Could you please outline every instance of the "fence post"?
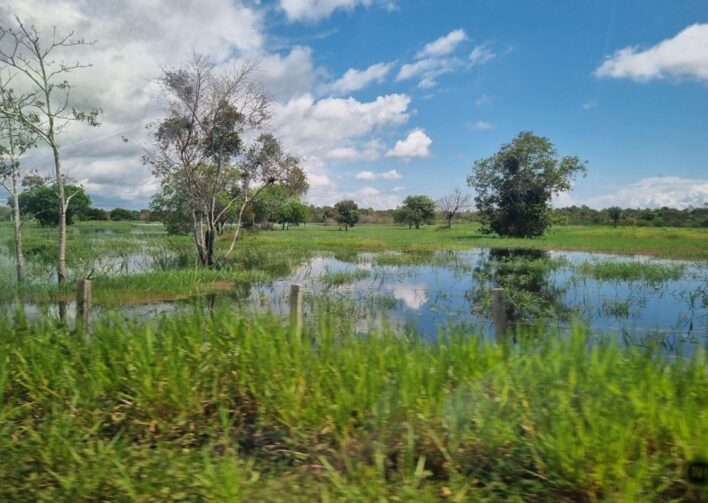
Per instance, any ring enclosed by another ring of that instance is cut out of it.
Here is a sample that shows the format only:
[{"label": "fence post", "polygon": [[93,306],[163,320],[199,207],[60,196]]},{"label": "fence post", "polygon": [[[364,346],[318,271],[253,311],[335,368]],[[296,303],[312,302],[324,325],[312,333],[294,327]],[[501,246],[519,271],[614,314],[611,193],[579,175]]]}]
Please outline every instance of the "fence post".
[{"label": "fence post", "polygon": [[497,340],[503,338],[506,334],[508,326],[507,321],[506,299],[504,290],[501,288],[494,288],[492,291],[492,315],[495,328],[495,332]]},{"label": "fence post", "polygon": [[91,280],[83,279],[78,281],[77,285],[76,304],[76,331],[82,333],[87,337],[89,333],[89,316],[91,300]]},{"label": "fence post", "polygon": [[290,299],[290,313],[291,323],[294,329],[295,334],[297,338],[300,338],[302,333],[303,318],[302,305],[302,288],[300,284],[291,284]]}]

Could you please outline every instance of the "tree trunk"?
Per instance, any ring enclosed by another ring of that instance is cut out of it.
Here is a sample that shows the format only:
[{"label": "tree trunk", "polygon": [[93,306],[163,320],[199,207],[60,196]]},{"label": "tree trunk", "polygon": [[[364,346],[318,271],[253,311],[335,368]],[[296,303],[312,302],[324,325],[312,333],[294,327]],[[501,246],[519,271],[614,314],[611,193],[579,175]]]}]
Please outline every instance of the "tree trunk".
[{"label": "tree trunk", "polygon": [[451,224],[452,216],[448,216],[447,220],[448,222],[448,228],[451,228]]},{"label": "tree trunk", "polygon": [[54,143],[52,134],[51,143],[53,152],[55,168],[55,173],[59,202],[59,231],[57,263],[57,280],[60,285],[66,280],[66,252],[67,230],[67,206],[64,182],[61,171],[58,146]]},{"label": "tree trunk", "polygon": [[15,245],[16,258],[17,276],[17,280],[18,284],[23,282],[24,276],[24,260],[22,243],[21,222],[21,217],[20,213],[18,188],[19,182],[19,163],[16,159],[12,161],[12,192],[14,211]]}]

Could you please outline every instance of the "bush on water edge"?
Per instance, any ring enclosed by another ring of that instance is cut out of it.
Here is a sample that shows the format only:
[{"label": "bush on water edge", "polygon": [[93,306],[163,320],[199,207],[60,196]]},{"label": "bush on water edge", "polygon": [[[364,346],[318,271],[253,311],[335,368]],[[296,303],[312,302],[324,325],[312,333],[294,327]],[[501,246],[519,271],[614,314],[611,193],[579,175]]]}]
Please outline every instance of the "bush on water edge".
[{"label": "bush on water edge", "polygon": [[94,326],[90,342],[53,323],[0,320],[0,501],[192,501],[277,500],[416,501],[441,500],[607,501],[702,500],[708,492],[685,481],[686,462],[708,456],[708,369],[705,352],[699,349],[689,360],[669,359],[652,350],[622,349],[607,341],[590,344],[585,328],[577,325],[568,333],[525,334],[516,345],[484,343],[478,334],[460,332],[442,336],[437,344],[386,328],[367,334],[354,334],[346,323],[323,315],[298,339],[283,320],[267,315],[204,310],[149,322],[106,319]]}]

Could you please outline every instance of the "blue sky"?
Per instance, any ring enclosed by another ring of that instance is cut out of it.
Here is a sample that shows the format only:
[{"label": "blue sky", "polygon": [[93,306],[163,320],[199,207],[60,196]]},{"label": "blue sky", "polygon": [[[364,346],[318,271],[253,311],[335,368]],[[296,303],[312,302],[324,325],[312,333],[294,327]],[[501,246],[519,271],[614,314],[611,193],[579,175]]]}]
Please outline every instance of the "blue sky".
[{"label": "blue sky", "polygon": [[[308,199],[316,204],[330,204],[341,198],[355,198],[362,206],[395,207],[406,195],[424,193],[436,198],[459,187],[464,189],[475,159],[488,156],[524,129],[550,138],[562,154],[576,154],[588,162],[588,175],[578,180],[571,194],[561,196],[557,204],[588,204],[592,206],[698,206],[708,202],[708,1],[611,0],[575,1],[508,0],[288,0],[253,2],[227,0],[185,1],[180,10],[148,9],[127,1],[119,14],[71,0],[56,1],[53,15],[67,26],[78,23],[103,42],[90,54],[99,72],[118,56],[126,57],[131,71],[110,81],[121,107],[104,107],[104,129],[81,147],[68,148],[69,165],[100,206],[143,207],[156,187],[134,152],[113,142],[115,135],[141,131],[142,122],[159,115],[159,107],[145,82],[158,64],[178,64],[192,46],[225,62],[253,57],[262,61],[260,76],[274,98],[273,128],[289,149],[303,158],[313,184]],[[173,31],[154,34],[137,31],[131,42],[143,45],[151,60],[140,59],[107,27],[109,22],[133,31],[136,17],[178,29],[179,39],[169,42]],[[10,0],[40,25],[50,22],[29,5],[40,0]],[[106,100],[105,86],[98,86],[93,95]],[[142,115],[125,114],[131,103]]]}]

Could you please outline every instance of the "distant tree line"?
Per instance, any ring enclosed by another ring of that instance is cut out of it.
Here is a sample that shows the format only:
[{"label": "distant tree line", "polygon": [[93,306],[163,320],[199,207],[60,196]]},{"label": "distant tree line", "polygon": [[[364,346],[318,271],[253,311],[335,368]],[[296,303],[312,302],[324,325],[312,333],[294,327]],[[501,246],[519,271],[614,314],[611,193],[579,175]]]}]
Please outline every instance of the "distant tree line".
[{"label": "distant tree line", "polygon": [[561,225],[604,225],[666,227],[708,227],[708,204],[703,207],[680,209],[665,207],[653,209],[626,209],[615,207],[603,209],[593,209],[586,206],[574,206],[553,210],[554,224]]}]

